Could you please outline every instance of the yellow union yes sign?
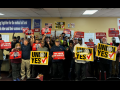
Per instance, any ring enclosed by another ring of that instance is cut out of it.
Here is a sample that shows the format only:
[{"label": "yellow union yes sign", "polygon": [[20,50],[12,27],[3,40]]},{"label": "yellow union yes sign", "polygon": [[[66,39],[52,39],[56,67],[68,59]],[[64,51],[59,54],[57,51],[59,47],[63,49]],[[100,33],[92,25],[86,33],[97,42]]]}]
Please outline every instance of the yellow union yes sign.
[{"label": "yellow union yes sign", "polygon": [[49,57],[48,59],[49,53],[48,51],[31,51],[30,64],[39,65],[48,65],[48,61]]},{"label": "yellow union yes sign", "polygon": [[100,43],[98,43],[97,47],[96,56],[99,57],[111,60],[115,61],[116,59],[116,53],[115,53],[117,49],[117,47],[113,46]]},{"label": "yellow union yes sign", "polygon": [[93,48],[81,47],[76,47],[75,58],[76,56],[77,60],[81,60],[90,61],[94,61],[93,56]]}]

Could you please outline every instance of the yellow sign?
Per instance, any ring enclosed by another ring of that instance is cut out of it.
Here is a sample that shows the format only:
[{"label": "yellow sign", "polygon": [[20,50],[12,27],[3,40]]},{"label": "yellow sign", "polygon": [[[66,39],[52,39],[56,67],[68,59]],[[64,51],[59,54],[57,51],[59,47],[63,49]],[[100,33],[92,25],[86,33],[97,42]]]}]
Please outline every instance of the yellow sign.
[{"label": "yellow sign", "polygon": [[93,54],[93,48],[81,47],[76,47],[75,57],[77,57],[77,60],[81,60],[90,61],[94,61]]},{"label": "yellow sign", "polygon": [[65,27],[65,22],[55,22],[55,29],[64,29]]},{"label": "yellow sign", "polygon": [[30,64],[39,65],[48,65],[49,53],[48,51],[31,51]]},{"label": "yellow sign", "polygon": [[100,43],[98,43],[97,47],[96,56],[99,57],[111,60],[115,61],[116,59],[116,53],[115,52],[117,51],[117,47],[113,46]]}]

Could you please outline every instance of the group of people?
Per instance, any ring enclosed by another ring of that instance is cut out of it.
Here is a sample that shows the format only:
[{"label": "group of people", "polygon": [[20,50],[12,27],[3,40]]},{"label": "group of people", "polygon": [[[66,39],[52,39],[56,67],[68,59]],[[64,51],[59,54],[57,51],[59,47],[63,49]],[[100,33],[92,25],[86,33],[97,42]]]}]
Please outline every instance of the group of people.
[{"label": "group of people", "polygon": [[[82,38],[78,38],[77,40],[74,35],[72,39],[70,33],[70,37],[65,36],[65,33],[63,33],[58,36],[56,36],[56,29],[55,31],[55,36],[54,38],[51,34],[49,38],[46,34],[42,35],[42,39],[41,37],[40,39],[38,35],[34,36],[32,33],[30,38],[27,38],[24,32],[25,37],[20,39],[20,36],[16,37],[14,35],[16,33],[13,33],[13,41],[11,43],[11,48],[9,49],[4,49],[5,50],[10,52],[21,51],[22,51],[22,58],[18,59],[9,59],[9,62],[10,68],[8,77],[12,76],[14,82],[15,81],[20,81],[20,79],[23,80],[25,79],[25,76],[27,76],[27,79],[31,78],[36,78],[38,74],[43,74],[43,80],[47,80],[54,79],[58,78],[62,80],[73,80],[77,81],[85,79],[86,76],[87,78],[86,72],[87,70],[90,74],[90,77],[97,77],[95,78],[99,79],[99,72],[101,72],[101,80],[105,80],[104,72],[106,71],[106,78],[113,77],[120,77],[120,52],[119,48],[118,48],[116,57],[116,61],[112,61],[107,59],[101,58],[95,56],[97,47],[98,46],[94,44],[94,49],[93,47],[94,53],[94,60],[92,63],[90,60],[90,62],[82,60],[77,60],[75,56],[76,49],[74,48],[79,47],[87,47],[87,45],[83,43]],[[37,48],[37,51],[49,51],[49,56],[48,65],[30,65],[30,52],[32,51],[32,47],[33,43],[40,43],[41,45],[41,47]],[[66,58],[59,60],[53,60],[54,57],[53,52],[57,52],[58,51],[64,51],[65,57]],[[0,72],[1,70],[1,65],[3,61],[3,49],[2,49],[0,49]],[[115,37],[112,37],[112,45],[117,47],[119,47],[119,43],[116,43]],[[107,43],[107,39],[103,37],[104,38],[99,39],[101,43],[111,45]],[[93,40],[89,38],[89,42],[93,42]],[[0,40],[2,40],[1,34],[0,36]],[[120,35],[118,35],[119,41],[120,39]],[[88,69],[86,69],[86,66],[88,66]],[[2,78],[0,75],[0,79]],[[10,54],[11,53],[7,54],[10,55]],[[1,76],[1,71],[0,74]]]}]

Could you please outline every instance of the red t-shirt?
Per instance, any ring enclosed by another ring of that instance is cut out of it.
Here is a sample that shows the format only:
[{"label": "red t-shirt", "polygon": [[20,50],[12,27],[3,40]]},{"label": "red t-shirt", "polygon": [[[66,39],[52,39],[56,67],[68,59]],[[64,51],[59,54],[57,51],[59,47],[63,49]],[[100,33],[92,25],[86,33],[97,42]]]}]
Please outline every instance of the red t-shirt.
[{"label": "red t-shirt", "polygon": [[[21,63],[22,59],[21,58],[19,59],[11,59],[11,63]],[[13,52],[18,51],[15,49],[13,49]],[[20,51],[21,51],[21,50],[20,49]]]}]

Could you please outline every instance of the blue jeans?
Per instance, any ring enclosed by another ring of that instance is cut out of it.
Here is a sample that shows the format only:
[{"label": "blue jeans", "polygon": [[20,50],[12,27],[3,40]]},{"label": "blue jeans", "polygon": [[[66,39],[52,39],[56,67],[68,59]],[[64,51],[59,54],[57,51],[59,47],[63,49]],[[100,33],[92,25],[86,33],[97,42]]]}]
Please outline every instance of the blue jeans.
[{"label": "blue jeans", "polygon": [[1,67],[3,60],[0,60],[0,77],[1,75]]}]

